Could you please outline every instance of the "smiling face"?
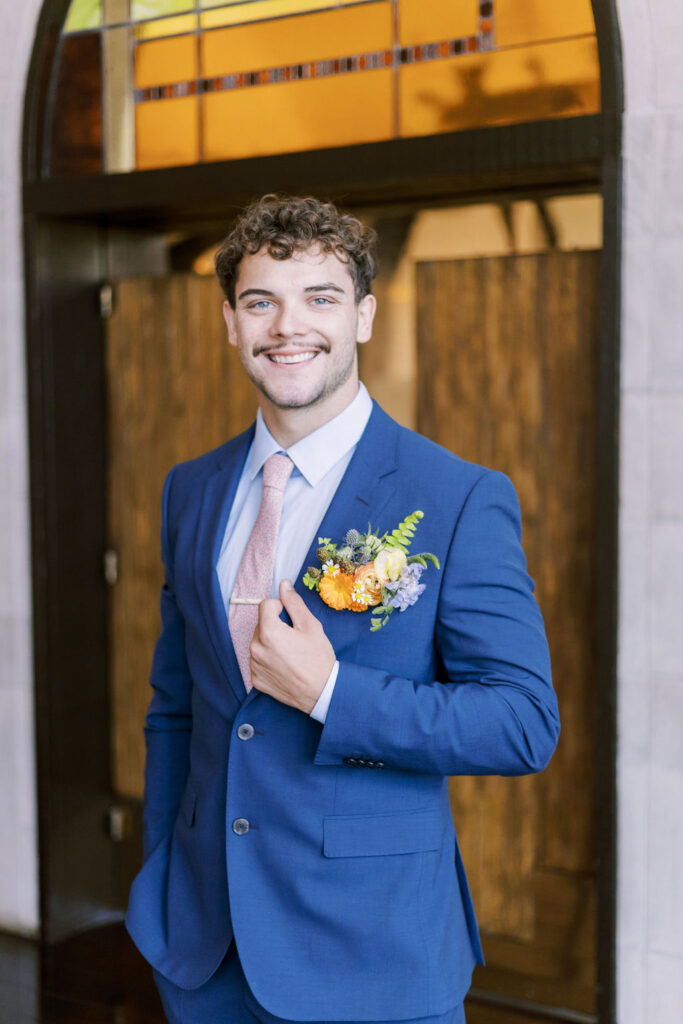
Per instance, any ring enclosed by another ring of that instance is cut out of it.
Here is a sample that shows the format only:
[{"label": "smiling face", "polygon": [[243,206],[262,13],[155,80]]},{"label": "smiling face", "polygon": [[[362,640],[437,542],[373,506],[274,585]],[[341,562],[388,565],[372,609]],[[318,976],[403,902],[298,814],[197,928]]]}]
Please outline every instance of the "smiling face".
[{"label": "smiling face", "polygon": [[276,260],[265,250],[244,257],[239,266],[234,310],[226,301],[224,308],[229,340],[237,349],[246,373],[260,392],[260,405],[267,424],[308,409],[310,431],[335,416],[355,397],[358,387],[357,344],[369,341],[375,309],[375,298],[369,294],[356,303],[353,282],[348,267],[333,254],[314,246],[285,260]]}]

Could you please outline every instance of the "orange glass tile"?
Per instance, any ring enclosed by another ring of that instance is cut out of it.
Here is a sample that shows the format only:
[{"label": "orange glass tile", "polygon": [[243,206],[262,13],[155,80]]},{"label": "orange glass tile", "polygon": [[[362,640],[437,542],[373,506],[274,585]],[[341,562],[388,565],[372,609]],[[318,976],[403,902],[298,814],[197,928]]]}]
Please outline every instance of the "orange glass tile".
[{"label": "orange glass tile", "polygon": [[135,110],[136,169],[145,169],[194,164],[199,160],[199,109],[197,97],[183,97],[139,103]]},{"label": "orange glass tile", "polygon": [[477,34],[478,29],[479,5],[478,0],[459,0],[447,2],[443,0],[398,0],[398,24],[399,40],[401,45],[425,44],[447,39],[460,38]]},{"label": "orange glass tile", "polygon": [[388,48],[392,45],[393,31],[393,4],[389,2],[345,8],[261,23],[207,31],[201,36],[202,74],[208,77],[243,71],[248,71],[356,54]]},{"label": "orange glass tile", "polygon": [[186,35],[173,38],[140,43],[135,49],[134,74],[135,88],[142,88],[179,82],[193,80],[197,77],[197,55],[196,36]]},{"label": "orange glass tile", "polygon": [[189,33],[195,31],[198,26],[197,14],[189,14],[138,23],[135,28],[135,35],[137,39],[148,39]]},{"label": "orange glass tile", "polygon": [[203,97],[204,153],[207,160],[224,160],[355,144],[390,138],[392,133],[393,72],[384,69],[298,82],[268,85],[209,94]]},{"label": "orange glass tile", "polygon": [[[201,17],[201,23],[203,28],[231,25],[314,11],[344,5],[333,0],[255,0],[249,3],[237,2],[226,5],[224,0],[202,0],[199,6],[210,8]],[[346,0],[348,4],[355,0]]]},{"label": "orange glass tile", "polygon": [[434,134],[476,127],[596,113],[600,108],[599,67],[596,39],[584,38],[577,40],[566,40],[523,48],[456,57],[448,60],[402,66],[399,72],[400,134],[405,136]]},{"label": "orange glass tile", "polygon": [[515,45],[596,32],[591,4],[591,0],[552,0],[552,2],[539,2],[539,0],[495,0],[495,41],[497,46]]}]

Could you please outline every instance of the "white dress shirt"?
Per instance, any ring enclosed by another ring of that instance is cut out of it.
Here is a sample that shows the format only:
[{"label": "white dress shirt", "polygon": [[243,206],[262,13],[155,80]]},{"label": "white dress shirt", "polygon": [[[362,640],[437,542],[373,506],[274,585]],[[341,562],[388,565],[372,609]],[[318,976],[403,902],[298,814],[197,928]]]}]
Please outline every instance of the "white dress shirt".
[{"label": "white dress shirt", "polygon": [[[286,454],[293,460],[294,468],[285,488],[275,559],[271,596],[278,597],[279,582],[286,577],[294,583],[307,567],[303,563],[329,505],[334,496],[371,414],[373,403],[365,387],[361,382],[357,395],[341,413],[287,449]],[[236,491],[216,567],[227,618],[230,598],[242,556],[259,511],[262,492],[262,468],[268,456],[284,450],[270,434],[259,409],[254,438]],[[336,662],[311,716],[324,724],[338,671]]]}]

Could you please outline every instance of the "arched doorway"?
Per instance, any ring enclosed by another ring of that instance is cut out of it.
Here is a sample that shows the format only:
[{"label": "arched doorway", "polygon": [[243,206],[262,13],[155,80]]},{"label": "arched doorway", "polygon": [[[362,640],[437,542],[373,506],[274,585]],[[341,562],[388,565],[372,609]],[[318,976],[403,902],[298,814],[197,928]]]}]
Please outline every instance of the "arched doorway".
[{"label": "arched doorway", "polygon": [[[116,174],[103,173],[104,119],[87,138],[87,147],[49,121],[68,81],[68,60],[58,64],[64,79],[39,76],[68,48],[61,32],[68,3],[45,4],[33,62],[33,89],[27,106],[25,199],[28,261],[34,496],[34,541],[43,914],[45,935],[50,940],[118,914],[137,855],[133,839],[139,809],[133,786],[122,781],[132,760],[116,757],[116,670],[111,661],[117,593],[106,586],[115,576],[109,507],[112,434],[106,417],[113,373],[106,346],[126,310],[130,323],[161,323],[166,294],[149,307],[138,295],[131,311],[119,279],[186,270],[236,206],[254,194],[274,189],[323,193],[385,221],[401,252],[408,224],[429,211],[488,203],[510,218],[516,202],[538,204],[565,194],[602,192],[604,233],[592,454],[599,490],[583,496],[595,511],[591,524],[595,557],[585,581],[599,629],[590,637],[592,677],[601,681],[596,701],[600,759],[583,781],[591,791],[589,817],[598,824],[588,857],[575,870],[591,877],[591,894],[568,897],[559,883],[544,904],[548,916],[563,914],[565,938],[576,906],[598,899],[598,910],[576,925],[576,942],[597,930],[598,948],[586,956],[594,971],[582,974],[582,1002],[572,1006],[572,967],[554,1004],[550,989],[510,964],[512,944],[492,930],[491,944],[505,945],[495,986],[477,992],[479,1012],[543,1012],[564,1020],[558,1007],[607,1020],[612,1003],[613,895],[613,726],[615,530],[615,388],[617,329],[619,100],[613,14],[609,5],[593,5],[601,60],[601,112],[479,125],[454,123],[458,130],[396,133],[394,115],[371,137],[349,137],[341,149],[322,136],[293,151],[253,155],[220,151],[215,139],[200,140],[211,111],[183,134],[197,140],[192,154],[142,151],[137,171],[120,165]],[[199,96],[185,90],[191,75],[166,96],[146,95],[162,85],[139,80],[134,114],[152,139],[164,134],[149,127],[152,105]],[[405,68],[470,58],[466,49],[431,54],[432,38],[405,47],[390,43],[400,72],[401,50],[412,48]],[[421,269],[421,292],[452,286],[465,267],[446,268],[442,252],[438,267]],[[118,22],[98,27],[103,55],[114,34],[136,27]],[[435,403],[425,402],[417,426],[452,444],[426,413]],[[495,15],[495,4],[480,4],[477,10],[477,39],[488,39],[482,23]],[[87,66],[88,30],[74,31],[81,71]],[[387,52],[382,38],[348,60]],[[232,102],[240,87],[225,86],[211,94]],[[438,336],[443,324],[423,321],[423,338]],[[276,70],[285,72],[306,62],[281,59]],[[463,117],[474,101],[470,99],[448,116]],[[249,77],[264,70],[260,66],[233,73]],[[449,112],[438,92],[431,107]],[[130,160],[130,139],[116,159]],[[359,64],[348,69],[349,77],[368,71]],[[192,163],[202,150],[214,160]],[[472,806],[478,794],[456,797]],[[491,272],[506,277],[504,261]],[[558,957],[571,955],[564,939]],[[439,42],[458,43],[453,32]],[[516,919],[509,928],[532,927]],[[477,302],[489,295],[483,282]],[[79,149],[88,159],[76,167]],[[563,287],[565,269],[555,272]]]}]

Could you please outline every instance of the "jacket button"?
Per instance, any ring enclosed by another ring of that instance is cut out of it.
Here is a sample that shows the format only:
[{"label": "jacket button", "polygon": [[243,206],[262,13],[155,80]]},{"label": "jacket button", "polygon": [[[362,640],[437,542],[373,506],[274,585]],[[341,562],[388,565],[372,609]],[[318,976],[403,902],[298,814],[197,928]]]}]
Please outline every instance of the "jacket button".
[{"label": "jacket button", "polygon": [[237,735],[239,739],[244,741],[249,740],[254,736],[254,727],[248,723],[244,723],[240,724],[237,730]]},{"label": "jacket button", "polygon": [[233,821],[232,826],[233,832],[237,835],[244,835],[250,830],[250,824],[248,820],[244,818],[237,818]]}]

